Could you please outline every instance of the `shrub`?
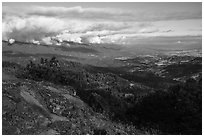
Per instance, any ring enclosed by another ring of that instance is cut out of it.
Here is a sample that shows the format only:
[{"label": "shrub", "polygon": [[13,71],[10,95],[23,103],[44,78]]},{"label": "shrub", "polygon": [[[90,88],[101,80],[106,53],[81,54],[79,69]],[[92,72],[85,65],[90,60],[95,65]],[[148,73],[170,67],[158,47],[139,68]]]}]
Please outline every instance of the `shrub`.
[{"label": "shrub", "polygon": [[135,115],[130,118],[134,119],[134,117],[137,117],[134,122],[136,123],[140,122],[142,126],[143,125],[147,123],[150,123],[150,125],[157,125],[162,132],[169,134],[202,134],[202,92],[201,83],[194,81],[196,80],[189,79],[183,84],[176,85],[169,88],[168,91],[157,91],[154,93],[152,93],[145,97],[129,111],[129,114],[133,115]]},{"label": "shrub", "polygon": [[101,89],[97,87],[99,87],[108,81],[115,81],[114,77],[108,75],[98,74],[95,75],[85,71],[85,70],[78,69],[78,66],[74,68],[69,69],[61,67],[61,66],[58,60],[54,57],[50,60],[41,58],[40,63],[33,63],[31,60],[29,63],[25,68],[24,71],[21,76],[23,78],[32,79],[37,81],[41,81],[43,80],[51,82],[57,84],[73,86],[76,90],[77,91],[77,95],[84,101],[90,105],[96,111],[104,113],[103,112],[103,111],[107,112],[112,117],[124,117],[124,112],[126,109],[125,104],[126,106],[125,101],[124,101],[117,96],[118,92],[117,88],[112,88],[114,87],[109,86],[109,88],[103,88]]}]

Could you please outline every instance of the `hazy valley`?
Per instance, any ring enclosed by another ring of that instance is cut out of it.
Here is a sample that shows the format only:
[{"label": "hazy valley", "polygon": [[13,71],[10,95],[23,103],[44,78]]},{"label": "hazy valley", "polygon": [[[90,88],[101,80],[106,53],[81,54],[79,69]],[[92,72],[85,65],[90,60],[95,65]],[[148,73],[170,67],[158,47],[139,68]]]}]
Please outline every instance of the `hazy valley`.
[{"label": "hazy valley", "polygon": [[[200,133],[200,129],[192,127],[190,131],[181,125],[185,123],[190,126],[189,121],[179,121],[179,123],[174,123],[176,119],[180,119],[180,116],[199,121],[199,116],[194,116],[189,117],[190,113],[197,114],[201,113],[200,107],[193,110],[188,105],[191,101],[199,101],[194,104],[198,107],[201,102],[194,98],[201,98],[202,59],[200,50],[187,50],[166,52],[154,49],[154,50],[145,49],[135,50],[134,54],[129,54],[129,48],[115,45],[110,46],[102,45],[98,46],[72,43],[68,46],[64,45],[60,46],[37,45],[29,43],[16,42],[10,46],[7,41],[3,41],[3,73],[3,124],[3,134],[194,134]],[[185,99],[184,106],[179,106],[181,99]],[[177,111],[176,107],[182,107],[184,110],[180,112]],[[156,102],[157,98],[166,98],[166,100],[159,100],[162,102]],[[167,110],[172,116],[166,117]],[[165,125],[162,121],[167,122],[170,126]],[[171,126],[179,126],[172,130]],[[152,110],[155,106],[158,112]],[[199,122],[194,125],[199,127]]]}]

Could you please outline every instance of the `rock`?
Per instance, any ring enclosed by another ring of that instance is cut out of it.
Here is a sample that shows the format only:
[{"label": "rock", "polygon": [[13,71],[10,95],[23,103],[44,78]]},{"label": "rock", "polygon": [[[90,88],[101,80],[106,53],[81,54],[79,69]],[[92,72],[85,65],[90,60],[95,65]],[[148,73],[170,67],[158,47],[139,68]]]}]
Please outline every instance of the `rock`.
[{"label": "rock", "polygon": [[129,93],[124,95],[126,99],[130,98],[134,98],[134,94]]},{"label": "rock", "polygon": [[133,95],[135,94],[129,93],[127,94],[125,94],[124,97],[126,101],[130,102],[134,101],[135,96]]},{"label": "rock", "polygon": [[130,87],[133,87],[135,85],[132,83],[130,83]]},{"label": "rock", "polygon": [[50,129],[46,131],[45,131],[39,134],[42,135],[59,135],[59,134],[56,130]]}]

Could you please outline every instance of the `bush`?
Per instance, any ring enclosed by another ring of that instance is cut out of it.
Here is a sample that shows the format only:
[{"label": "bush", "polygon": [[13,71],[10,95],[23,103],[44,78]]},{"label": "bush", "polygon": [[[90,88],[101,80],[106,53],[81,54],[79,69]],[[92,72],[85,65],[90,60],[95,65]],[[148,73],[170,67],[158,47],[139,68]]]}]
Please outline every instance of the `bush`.
[{"label": "bush", "polygon": [[134,121],[136,125],[139,121],[141,125],[145,125],[146,123],[150,123],[150,125],[157,125],[159,129],[165,133],[170,134],[202,134],[202,92],[201,83],[196,82],[195,80],[189,79],[183,84],[173,86],[168,89],[168,91],[157,91],[145,97],[129,111],[129,114],[133,115],[132,120],[136,117],[138,118]]},{"label": "bush", "polygon": [[[115,89],[111,86],[108,87],[110,88],[103,88],[101,89],[97,87],[99,87],[108,81],[113,81],[115,80],[113,76],[109,75],[97,74],[92,74],[86,71],[81,69],[77,66],[78,67],[68,69],[61,66],[58,60],[54,57],[50,60],[41,58],[41,59],[40,63],[36,64],[31,61],[29,63],[24,70],[24,71],[21,76],[22,78],[33,79],[31,80],[41,81],[43,80],[51,82],[57,84],[73,86],[76,90],[77,91],[77,95],[84,101],[90,105],[95,111],[103,113],[103,112],[108,114],[112,117],[114,117],[118,119],[118,117],[124,117],[124,113],[126,109],[126,102],[121,99],[118,96],[118,91],[117,89],[118,85]],[[67,64],[69,64],[68,61]],[[108,85],[104,86],[105,87]]]},{"label": "bush", "polygon": [[41,60],[39,64],[34,64],[31,60],[29,63],[26,67],[20,77],[27,78],[27,79],[31,79],[39,81],[43,80],[51,82],[58,84],[66,85],[69,84],[73,85],[75,81],[74,82],[74,78],[77,76],[73,73],[69,73],[71,72],[65,70],[61,68],[58,60],[54,57],[52,57],[49,61],[46,59],[41,58]]},{"label": "bush", "polygon": [[[67,69],[67,67],[63,68],[55,57],[49,60],[41,58],[40,63],[36,64],[31,61],[26,67],[21,75],[21,77],[40,81],[43,80],[55,83],[56,84],[68,85],[72,86],[77,90],[77,94],[80,98],[91,106],[95,111],[103,113],[104,111],[108,112],[109,116],[115,120],[119,121],[126,122],[136,125],[157,131],[157,129],[162,132],[166,134],[202,134],[202,80],[196,81],[192,79],[188,79],[185,83],[172,86],[167,90],[160,90],[153,92],[149,93],[140,99],[136,102],[130,102],[133,104],[130,104],[122,98],[120,98],[119,93],[126,93],[125,84],[124,80],[115,75],[100,73],[95,74],[87,72],[77,65],[75,66],[73,62],[70,63],[70,69]],[[108,82],[112,84],[104,84]]]}]

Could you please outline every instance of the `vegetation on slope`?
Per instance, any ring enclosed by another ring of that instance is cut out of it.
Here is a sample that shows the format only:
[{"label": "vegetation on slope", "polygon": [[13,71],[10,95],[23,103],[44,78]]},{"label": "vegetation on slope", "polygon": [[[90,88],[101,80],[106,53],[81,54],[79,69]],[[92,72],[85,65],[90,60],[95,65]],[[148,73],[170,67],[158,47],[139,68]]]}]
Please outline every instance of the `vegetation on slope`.
[{"label": "vegetation on slope", "polygon": [[176,134],[201,134],[202,120],[202,90],[201,79],[197,81],[190,79],[185,82],[169,87],[171,88],[160,90],[153,90],[151,88],[134,83],[134,86],[130,86],[131,82],[112,73],[103,73],[100,71],[95,70],[94,72],[75,62],[68,62],[64,65],[54,57],[50,60],[41,58],[40,63],[33,63],[32,61],[23,69],[17,73],[17,78],[30,79],[36,81],[45,81],[53,83],[57,85],[66,86],[70,86],[74,88],[78,97],[89,105],[93,110],[107,116],[113,120],[122,122],[126,124],[130,124],[145,130],[149,133]]}]

